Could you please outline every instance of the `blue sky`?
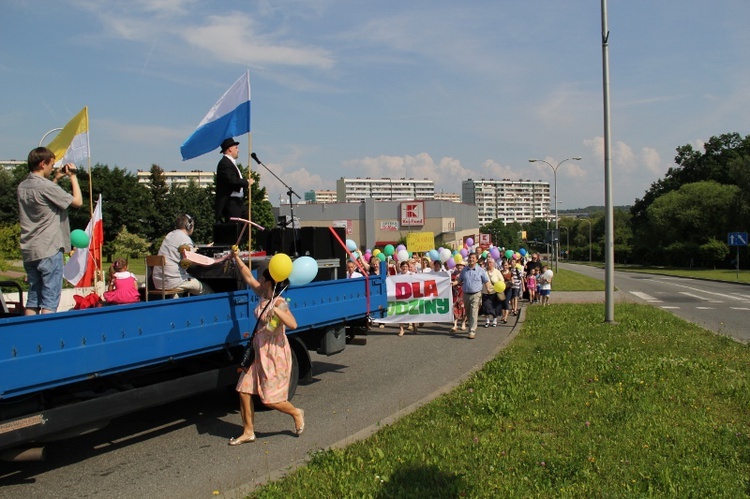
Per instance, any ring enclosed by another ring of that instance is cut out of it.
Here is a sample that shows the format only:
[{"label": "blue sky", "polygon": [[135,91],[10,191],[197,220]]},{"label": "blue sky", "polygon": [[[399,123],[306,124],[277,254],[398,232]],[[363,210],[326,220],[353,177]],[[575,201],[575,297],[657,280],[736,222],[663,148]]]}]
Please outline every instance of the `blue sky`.
[{"label": "blue sky", "polygon": [[[164,170],[214,170],[220,155],[217,151],[183,163],[178,149],[216,101],[248,67],[252,86],[252,150],[299,194],[311,189],[333,189],[340,176],[433,178],[437,190],[460,193],[461,180],[476,178],[553,180],[551,167],[527,159],[545,159],[553,164],[571,156],[583,156],[581,162],[567,162],[557,171],[560,210],[604,204],[601,3],[595,0],[485,1],[448,2],[442,0],[382,1],[290,0],[262,1],[141,0],[113,1],[89,0],[0,1],[0,159],[23,159],[48,130],[62,126],[84,106],[89,106],[92,161],[136,171],[158,163]],[[713,135],[730,132],[750,134],[750,29],[750,3],[746,0],[701,1],[689,0],[608,0],[614,203],[629,205],[672,166],[676,147],[689,143],[697,147]],[[275,206],[285,188],[261,167],[262,182]],[[247,163],[247,138],[241,137],[240,161]]]}]

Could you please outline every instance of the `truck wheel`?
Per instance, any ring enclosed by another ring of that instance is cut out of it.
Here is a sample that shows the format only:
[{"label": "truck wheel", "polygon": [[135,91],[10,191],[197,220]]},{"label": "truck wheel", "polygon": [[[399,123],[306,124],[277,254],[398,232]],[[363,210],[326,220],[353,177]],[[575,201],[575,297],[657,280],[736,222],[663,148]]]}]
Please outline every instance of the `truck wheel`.
[{"label": "truck wheel", "polygon": [[291,349],[292,359],[292,369],[290,382],[289,387],[288,396],[288,400],[292,400],[296,391],[299,379],[299,366],[297,356],[294,349]]}]

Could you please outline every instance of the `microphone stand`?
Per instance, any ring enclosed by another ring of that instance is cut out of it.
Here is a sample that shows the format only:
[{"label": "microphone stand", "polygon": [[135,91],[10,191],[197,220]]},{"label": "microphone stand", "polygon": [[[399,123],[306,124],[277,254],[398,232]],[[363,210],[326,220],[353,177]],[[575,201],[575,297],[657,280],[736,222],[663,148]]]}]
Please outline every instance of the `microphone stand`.
[{"label": "microphone stand", "polygon": [[297,248],[297,228],[295,224],[293,195],[297,197],[298,200],[302,198],[286,183],[262,162],[254,152],[251,156],[258,164],[262,166],[278,180],[281,184],[287,188],[287,194],[289,199],[290,207],[291,220],[293,232],[293,245],[295,258],[299,256]]}]

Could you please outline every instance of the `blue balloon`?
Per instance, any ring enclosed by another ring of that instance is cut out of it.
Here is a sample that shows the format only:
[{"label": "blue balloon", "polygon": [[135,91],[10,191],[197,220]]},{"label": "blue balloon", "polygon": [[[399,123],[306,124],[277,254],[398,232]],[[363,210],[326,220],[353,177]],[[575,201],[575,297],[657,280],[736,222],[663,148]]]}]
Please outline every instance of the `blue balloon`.
[{"label": "blue balloon", "polygon": [[440,256],[438,251],[435,249],[433,249],[428,252],[428,253],[430,260],[434,262],[435,261],[439,260]]},{"label": "blue balloon", "polygon": [[351,251],[353,251],[357,250],[357,243],[354,241],[350,239],[348,239],[346,240],[346,244],[347,248]]},{"label": "blue balloon", "polygon": [[527,250],[523,248],[522,247],[519,251],[519,253],[522,255],[520,256],[525,256],[527,254]]},{"label": "blue balloon", "polygon": [[304,256],[296,259],[293,263],[292,271],[288,278],[291,285],[303,285],[311,282],[316,276],[318,272],[318,262],[313,258],[308,256]]}]

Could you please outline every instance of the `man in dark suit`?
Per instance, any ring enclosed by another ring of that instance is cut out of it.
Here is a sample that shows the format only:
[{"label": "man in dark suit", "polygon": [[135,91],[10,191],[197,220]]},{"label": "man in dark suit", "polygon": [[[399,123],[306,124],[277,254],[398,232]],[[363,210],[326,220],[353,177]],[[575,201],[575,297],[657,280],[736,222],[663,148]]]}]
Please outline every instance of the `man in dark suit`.
[{"label": "man in dark suit", "polygon": [[235,162],[239,155],[238,142],[231,138],[227,138],[221,144],[221,151],[223,155],[217,166],[216,179],[216,185],[215,214],[217,223],[229,222],[229,218],[233,217],[246,218],[248,213],[248,209],[244,202],[245,190],[249,188],[250,182],[243,177]]}]

